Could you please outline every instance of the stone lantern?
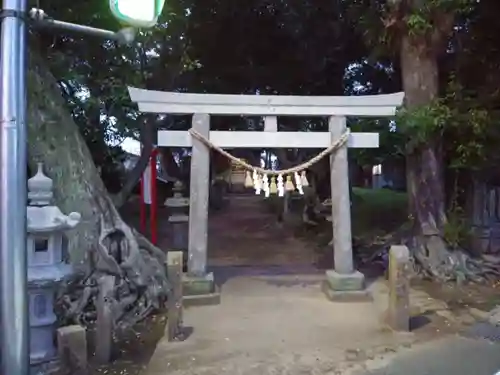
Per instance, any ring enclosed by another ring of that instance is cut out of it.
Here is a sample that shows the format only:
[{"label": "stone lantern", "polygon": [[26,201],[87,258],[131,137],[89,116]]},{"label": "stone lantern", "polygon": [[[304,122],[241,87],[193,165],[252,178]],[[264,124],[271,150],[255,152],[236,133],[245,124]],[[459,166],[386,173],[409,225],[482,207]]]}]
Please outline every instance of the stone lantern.
[{"label": "stone lantern", "polygon": [[247,172],[245,168],[241,167],[238,163],[231,162],[229,182],[231,191],[234,192],[241,192],[245,191],[245,181],[247,176]]},{"label": "stone lantern", "polygon": [[[165,204],[168,210],[169,216],[168,221],[171,225],[172,229],[172,243],[170,247],[175,250],[187,251],[188,245],[188,228],[189,218],[188,214],[189,208],[189,198],[183,197],[182,193],[183,189],[183,185],[181,181],[176,181],[173,188],[173,197],[166,199]],[[183,258],[187,260],[187,257]]]},{"label": "stone lantern", "polygon": [[73,212],[68,215],[64,215],[57,206],[51,205],[53,194],[53,181],[43,174],[43,165],[39,162],[37,174],[28,180],[28,196],[29,204],[27,208],[27,249],[29,310],[30,332],[30,360],[33,365],[52,359],[56,353],[54,342],[56,317],[54,313],[54,297],[59,283],[72,272],[71,266],[65,263],[63,255],[66,251],[67,242],[64,237],[64,232],[75,227],[80,221],[81,217],[79,213]]},{"label": "stone lantern", "polygon": [[240,165],[233,162],[231,164],[231,168],[230,183],[233,185],[244,185],[246,176],[246,170],[240,166]]}]

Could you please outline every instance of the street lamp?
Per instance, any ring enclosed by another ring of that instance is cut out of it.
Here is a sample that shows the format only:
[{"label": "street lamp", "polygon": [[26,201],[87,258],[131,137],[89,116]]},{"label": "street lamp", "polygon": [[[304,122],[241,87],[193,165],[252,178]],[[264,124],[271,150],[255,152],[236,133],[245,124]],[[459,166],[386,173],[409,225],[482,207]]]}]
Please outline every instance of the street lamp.
[{"label": "street lamp", "polygon": [[128,26],[139,27],[150,27],[155,26],[164,6],[164,0],[148,0],[144,1],[130,0],[109,0],[110,9],[113,15],[120,21]]},{"label": "street lamp", "polygon": [[0,374],[13,375],[29,375],[29,334],[27,276],[27,228],[26,209],[27,193],[26,189],[27,139],[26,129],[27,113],[26,54],[27,46],[26,19],[30,18],[38,26],[55,28],[114,40],[121,43],[131,43],[135,35],[135,28],[154,26],[164,6],[164,0],[108,0],[112,14],[127,27],[117,32],[88,27],[51,19],[42,11],[37,9],[27,12],[27,0],[3,0],[0,16],[1,25],[0,44],[0,357]]}]

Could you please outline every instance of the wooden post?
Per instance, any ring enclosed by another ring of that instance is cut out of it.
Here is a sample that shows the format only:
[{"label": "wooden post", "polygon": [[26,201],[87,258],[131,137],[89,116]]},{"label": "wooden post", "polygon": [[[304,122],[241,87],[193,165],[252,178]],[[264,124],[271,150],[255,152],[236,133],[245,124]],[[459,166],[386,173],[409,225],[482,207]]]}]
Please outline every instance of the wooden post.
[{"label": "wooden post", "polygon": [[399,246],[391,246],[390,250],[389,267],[389,304],[387,316],[389,326],[393,329],[399,331],[410,331],[410,326],[409,277],[410,253],[406,246],[401,245]]},{"label": "wooden post", "polygon": [[[354,272],[353,263],[351,225],[351,213],[349,189],[349,177],[347,144],[331,154],[330,158],[331,174],[331,191],[332,213],[334,265],[335,272],[339,274],[350,274]],[[343,135],[346,130],[346,118],[333,116],[329,120],[329,129],[331,136],[331,141],[336,142]]]},{"label": "wooden post", "polygon": [[167,329],[168,341],[173,341],[178,337],[181,332],[182,324],[183,298],[182,283],[183,251],[171,251],[167,253],[167,273],[169,280],[172,285],[172,289],[168,297],[168,308]]},{"label": "wooden post", "polygon": [[[193,136],[192,143],[191,171],[190,194],[189,225],[188,262],[188,272],[190,276],[204,277],[206,273],[208,229],[208,211],[209,191],[210,175],[209,171],[210,165],[210,150],[201,142]],[[210,125],[210,117],[206,114],[194,114],[192,121],[192,128],[207,138],[209,137]]]}]

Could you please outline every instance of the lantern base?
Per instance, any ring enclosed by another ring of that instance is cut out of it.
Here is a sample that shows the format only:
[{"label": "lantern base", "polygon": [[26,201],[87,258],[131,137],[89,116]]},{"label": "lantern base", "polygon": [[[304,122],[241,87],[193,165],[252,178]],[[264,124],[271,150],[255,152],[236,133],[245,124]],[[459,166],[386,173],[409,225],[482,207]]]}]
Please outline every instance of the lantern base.
[{"label": "lantern base", "polygon": [[35,327],[30,327],[30,364],[34,365],[48,362],[56,358],[57,351],[54,342],[54,326],[50,325],[51,326]]},{"label": "lantern base", "polygon": [[62,374],[63,366],[61,362],[58,358],[55,358],[50,360],[42,362],[36,363],[30,363],[30,370],[29,375],[39,375],[41,374],[46,375],[53,375]]}]

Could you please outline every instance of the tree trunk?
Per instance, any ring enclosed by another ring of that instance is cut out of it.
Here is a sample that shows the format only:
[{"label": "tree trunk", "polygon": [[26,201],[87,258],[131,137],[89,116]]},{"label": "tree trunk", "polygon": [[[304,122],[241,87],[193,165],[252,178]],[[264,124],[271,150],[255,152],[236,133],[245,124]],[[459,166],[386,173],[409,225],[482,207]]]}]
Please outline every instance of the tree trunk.
[{"label": "tree trunk", "polygon": [[142,144],[141,154],[135,165],[129,173],[128,172],[127,178],[120,191],[113,198],[114,205],[118,208],[122,207],[129,199],[149,164],[153,148],[156,126],[145,121],[140,126],[140,135],[141,133],[140,141]]},{"label": "tree trunk", "polygon": [[78,128],[66,108],[66,104],[58,91],[55,80],[40,57],[31,52],[28,76],[28,125],[29,163],[32,170],[36,170],[35,166],[37,162],[43,162],[47,174],[53,179],[55,188],[54,195],[56,204],[66,213],[74,211],[80,212],[82,216],[82,222],[77,229],[70,233],[70,252],[72,263],[77,264],[81,263],[90,247],[97,242],[99,236],[98,223],[99,217],[108,198],[108,194],[93,162],[90,153]]},{"label": "tree trunk", "polygon": [[37,162],[43,162],[47,175],[53,179],[55,202],[64,213],[79,212],[83,218],[81,224],[68,234],[70,259],[75,268],[86,271],[86,282],[75,295],[66,297],[67,306],[74,320],[78,320],[97,293],[97,288],[87,283],[90,278],[96,280],[105,275],[117,276],[117,295],[114,304],[115,321],[126,321],[126,315],[132,319],[139,319],[155,308],[159,307],[166,295],[168,287],[164,265],[164,254],[135,232],[122,221],[98,173],[85,142],[67,109],[55,79],[49,71],[45,62],[34,50],[30,54],[28,77],[28,123],[29,163],[32,171]]},{"label": "tree trunk", "polygon": [[[444,187],[444,174],[441,141],[441,137],[437,132],[416,145],[412,143],[408,144],[406,152],[407,170],[407,187],[409,195],[409,210],[413,219],[415,234],[411,246],[418,264],[431,276],[444,281],[453,280],[459,282],[465,280],[480,281],[490,277],[496,278],[499,274],[500,259],[472,258],[469,253],[460,248],[450,248],[446,242],[444,236],[447,220],[445,208],[446,202]],[[410,111],[429,105],[437,98],[439,93],[438,66],[436,52],[447,33],[437,29],[433,39],[424,37],[405,35],[401,41],[401,66],[406,106]],[[446,31],[451,28],[452,17],[446,16],[441,29]]]},{"label": "tree trunk", "polygon": [[171,148],[164,147],[160,147],[159,150],[161,156],[160,161],[163,171],[170,177],[181,180],[182,174],[180,167],[174,159],[174,155]]},{"label": "tree trunk", "polygon": [[[446,222],[443,171],[443,162],[439,135],[437,134],[417,145],[410,144],[407,148],[407,180],[410,212],[414,221],[416,233],[420,239],[416,254],[419,261],[435,276],[446,276],[442,273],[448,273],[449,259],[447,247],[442,238],[444,226]],[[406,105],[407,109],[411,111],[431,104],[437,98],[439,89],[437,58],[432,48],[424,38],[405,36],[402,41],[401,56],[401,64]]]}]

